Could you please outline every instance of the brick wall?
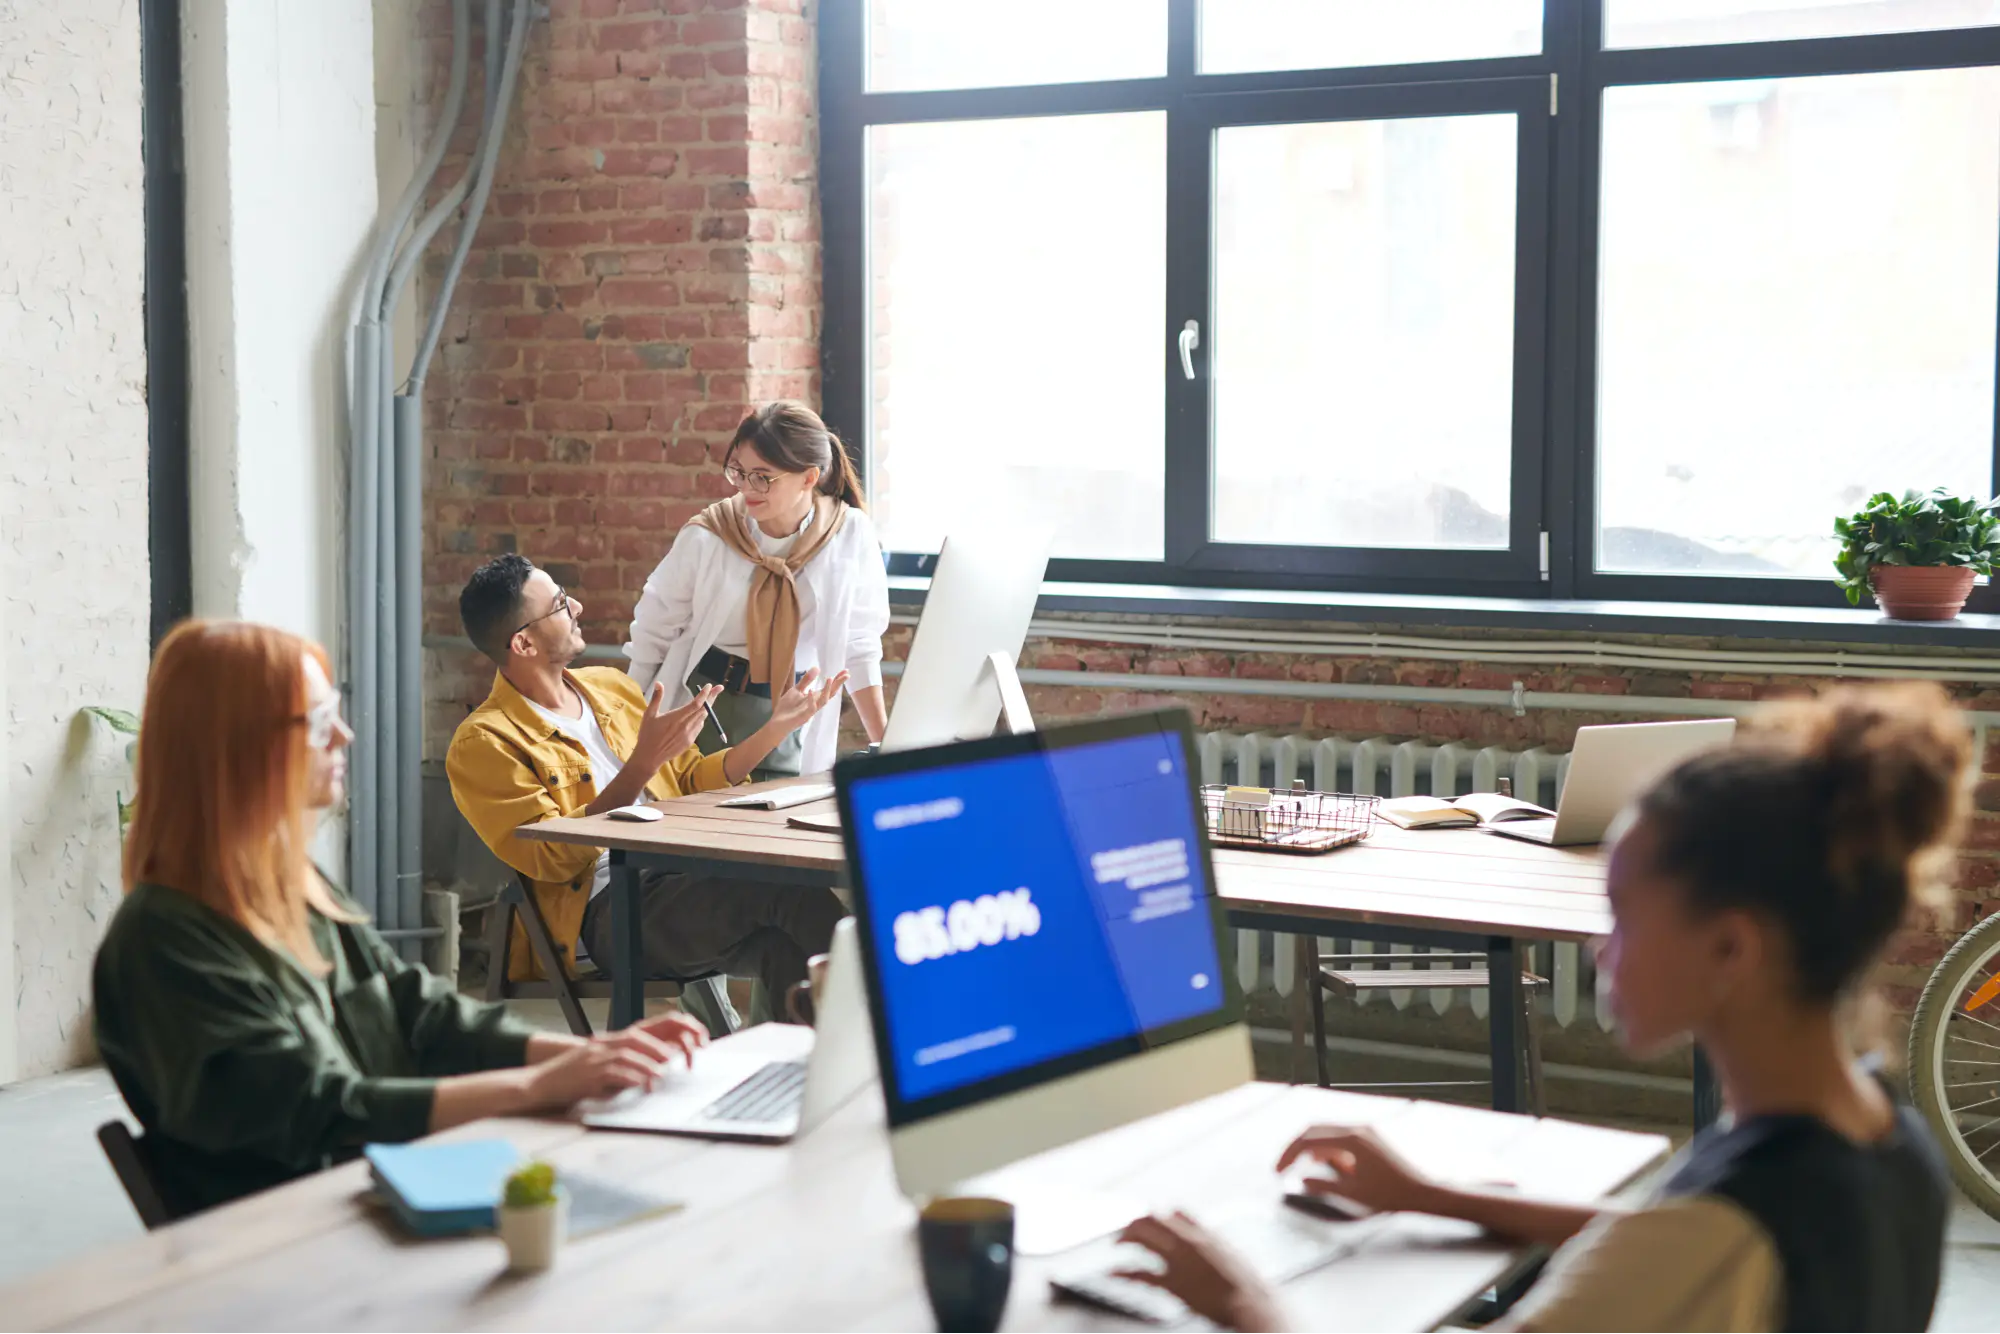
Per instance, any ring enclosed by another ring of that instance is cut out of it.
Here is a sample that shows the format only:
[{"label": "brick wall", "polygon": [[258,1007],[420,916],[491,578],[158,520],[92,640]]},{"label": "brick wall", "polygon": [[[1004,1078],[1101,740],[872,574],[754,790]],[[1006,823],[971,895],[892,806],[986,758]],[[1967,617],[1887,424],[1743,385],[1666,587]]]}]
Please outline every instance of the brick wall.
[{"label": "brick wall", "polygon": [[[456,635],[455,593],[469,570],[495,552],[522,550],[584,598],[587,637],[597,646],[620,645],[638,588],[688,514],[722,490],[715,454],[747,406],[772,397],[817,395],[818,251],[814,190],[813,6],[794,0],[555,0],[551,21],[537,27],[494,201],[427,398],[431,436],[428,631]],[[1024,660],[1031,667],[1104,673],[1506,689],[1517,679],[1536,691],[1745,700],[1816,688],[1810,678],[1482,666],[1468,637],[1467,661],[1162,651],[1103,643],[1035,641]],[[1190,708],[1198,727],[1568,747],[1577,726],[1621,715],[1329,701],[1204,691],[1135,694],[1122,689],[1030,688],[1038,716],[1057,720],[1173,702]],[[1957,916],[1899,943],[1889,979],[1902,1005],[1949,938],[2000,901],[2000,817],[1982,816],[1960,868]],[[428,654],[427,754],[434,758],[492,674],[477,654],[444,648]],[[2000,693],[1967,695],[1973,707],[2000,709]],[[900,658],[908,631],[891,634],[888,656]],[[442,8],[433,5],[428,30],[440,33]],[[2000,776],[1983,789],[2000,805]]]},{"label": "brick wall", "polygon": [[[427,631],[457,635],[456,593],[471,570],[493,554],[518,549],[581,597],[592,642],[621,643],[633,596],[687,517],[723,491],[718,454],[749,405],[777,397],[817,398],[818,287],[813,34],[805,0],[552,0],[549,19],[534,26],[487,219],[458,293],[427,393]],[[431,3],[424,28],[440,60],[450,27],[447,7]],[[451,180],[472,146],[469,122],[440,179]],[[476,58],[468,104],[478,105]]]}]

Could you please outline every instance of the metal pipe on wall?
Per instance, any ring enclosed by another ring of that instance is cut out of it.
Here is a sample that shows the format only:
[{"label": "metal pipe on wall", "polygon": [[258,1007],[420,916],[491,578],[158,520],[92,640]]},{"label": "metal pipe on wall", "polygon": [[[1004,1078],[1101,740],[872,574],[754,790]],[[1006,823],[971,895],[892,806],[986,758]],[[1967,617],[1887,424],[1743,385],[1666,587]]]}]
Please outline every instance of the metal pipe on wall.
[{"label": "metal pipe on wall", "polygon": [[[450,298],[471,249],[489,197],[515,85],[523,59],[531,0],[518,0],[515,6],[497,89],[489,89],[488,116],[474,151],[475,168],[468,175],[473,182],[465,219],[442,279],[439,296],[414,353],[408,393],[419,399],[431,359],[440,340]],[[499,0],[488,0],[488,22],[495,22],[499,8]]]},{"label": "metal pipe on wall", "polygon": [[[1036,618],[1029,626],[1029,638],[1155,647],[1172,651],[1256,652],[1307,656],[1356,656],[1475,662],[1505,665],[1619,669],[1952,681],[1986,684],[2000,683],[2000,669],[1981,658],[1941,655],[1927,657],[1844,650],[1749,651],[1699,648],[1680,649],[1600,641],[1508,641],[1482,638],[1436,639],[1372,632],[1270,631],[1233,627],[1077,622]],[[893,625],[916,626],[917,615],[899,612],[890,616]]]},{"label": "metal pipe on wall", "polygon": [[[373,738],[377,694],[376,663],[366,610],[378,573],[376,452],[365,444],[363,423],[374,422],[379,330],[369,324],[358,324],[353,331],[353,408],[349,464],[347,632],[350,710],[357,739]],[[348,889],[362,909],[374,917],[380,912],[374,876],[376,830],[374,806],[379,767],[376,749],[371,743],[353,747],[348,818],[349,850]]]},{"label": "metal pipe on wall", "polygon": [[[457,283],[484,215],[526,42],[531,0],[515,0],[503,59],[496,46],[501,0],[486,0],[487,73],[486,102],[470,168],[447,198],[466,201],[459,235],[413,358],[407,390],[393,399],[394,512],[396,591],[393,634],[384,636],[395,665],[395,768],[394,883],[401,925],[412,928],[422,922],[422,582],[423,387]],[[385,322],[392,312],[420,244],[426,246],[437,228],[428,217],[404,262],[398,265],[385,300]]]},{"label": "metal pipe on wall", "polygon": [[384,876],[385,849],[392,859],[398,845],[394,803],[383,799],[383,776],[397,771],[392,720],[380,706],[384,680],[393,680],[394,660],[383,661],[381,635],[385,575],[395,566],[384,559],[395,536],[387,501],[394,486],[381,454],[393,428],[389,371],[394,343],[381,324],[383,286],[402,236],[442,162],[463,108],[468,69],[469,0],[453,0],[450,74],[440,120],[416,172],[378,230],[365,263],[351,348],[353,403],[349,464],[350,476],[347,663],[357,741],[349,816],[349,882],[358,902],[385,926],[397,929],[422,924],[404,920],[392,880]]},{"label": "metal pipe on wall", "polygon": [[[1456,687],[1412,687],[1253,678],[1218,678],[1021,668],[1017,673],[1024,684],[1061,686],[1106,691],[1201,694],[1435,704],[1446,706],[1697,717],[1751,716],[1764,706],[1762,702],[1665,697],[1526,691],[1519,692]],[[589,646],[581,659],[592,664],[623,665],[628,660],[620,650],[606,646]],[[430,635],[423,640],[426,648],[474,651],[474,646],[463,636]],[[1977,730],[2000,725],[2000,711],[1965,710],[1964,715]],[[901,662],[883,662],[884,676],[899,677],[905,665]]]},{"label": "metal pipe on wall", "polygon": [[396,438],[395,528],[397,537],[396,600],[396,693],[394,703],[398,748],[394,781],[389,785],[398,811],[395,877],[401,926],[416,927],[423,923],[421,839],[422,681],[422,521],[421,400],[407,395],[394,399]]},{"label": "metal pipe on wall", "polygon": [[[376,609],[376,660],[380,687],[375,716],[376,784],[374,858],[380,920],[410,932],[422,922],[421,839],[421,649],[421,461],[417,444],[405,444],[408,402],[395,394],[396,376],[392,340],[382,338],[377,391],[378,411],[380,579]],[[403,294],[434,237],[466,198],[475,172],[469,166],[442,199],[422,217],[394,260],[378,300],[377,322],[383,330],[391,329]],[[499,64],[498,0],[485,0],[487,82],[477,140],[482,147],[489,136],[497,90],[490,76]],[[408,940],[401,948],[413,957],[419,946]]]},{"label": "metal pipe on wall", "polygon": [[[472,158],[464,173],[412,229],[419,205],[436,178],[464,110],[470,50],[470,0],[453,0],[450,76],[441,113],[414,174],[372,240],[356,301],[349,367],[352,416],[349,467],[347,664],[356,733],[349,838],[351,891],[406,953],[414,955],[423,936],[421,859],[423,378],[438,343],[450,300],[489,198],[508,107],[524,53],[533,0],[515,0],[504,46],[500,36],[504,0],[484,0],[485,36],[483,106]],[[414,358],[409,392],[398,395],[392,324],[400,301],[434,237],[464,207],[462,229]]]},{"label": "metal pipe on wall", "polygon": [[375,874],[381,923],[398,928],[420,924],[405,919],[397,882],[401,844],[400,827],[404,814],[395,797],[400,763],[396,705],[398,673],[395,581],[398,577],[397,532],[395,505],[397,463],[393,451],[396,411],[393,383],[394,346],[390,325],[384,324],[379,349],[377,506],[378,570],[372,609],[378,679],[375,738],[378,760],[375,812],[377,824]]}]

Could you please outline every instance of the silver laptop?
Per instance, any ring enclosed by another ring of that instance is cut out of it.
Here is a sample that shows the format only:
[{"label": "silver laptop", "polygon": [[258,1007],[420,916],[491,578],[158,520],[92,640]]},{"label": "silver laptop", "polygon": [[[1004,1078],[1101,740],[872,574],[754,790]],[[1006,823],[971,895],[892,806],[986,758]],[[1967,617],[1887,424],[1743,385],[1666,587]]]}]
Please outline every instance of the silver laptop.
[{"label": "silver laptop", "polygon": [[824,995],[815,999],[816,1027],[764,1024],[703,1050],[688,1069],[671,1072],[652,1092],[630,1094],[591,1105],[581,1119],[589,1127],[760,1142],[782,1142],[809,1132],[876,1079],[875,1053],[853,920],[849,917],[837,925],[827,966]]},{"label": "silver laptop", "polygon": [[1616,816],[1655,781],[1693,754],[1728,745],[1733,736],[1737,721],[1728,719],[1591,726],[1577,729],[1568,775],[1553,818],[1510,820],[1484,826],[1490,833],[1559,847],[1599,844]]}]

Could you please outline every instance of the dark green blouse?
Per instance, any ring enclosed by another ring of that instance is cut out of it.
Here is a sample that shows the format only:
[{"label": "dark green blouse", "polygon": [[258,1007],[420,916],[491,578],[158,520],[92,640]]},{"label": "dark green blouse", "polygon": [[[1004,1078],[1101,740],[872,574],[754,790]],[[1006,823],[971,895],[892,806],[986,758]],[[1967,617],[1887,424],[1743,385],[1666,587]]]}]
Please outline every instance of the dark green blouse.
[{"label": "dark green blouse", "polygon": [[495,1006],[469,1000],[423,968],[403,961],[370,925],[337,923],[311,913],[314,942],[333,967],[326,978],[312,976],[285,952],[272,950],[237,924],[172,888],[140,884],[121,904],[98,951],[93,974],[96,1038],[106,1065],[147,1134],[145,1144],[168,1206],[178,1213],[209,1207],[352,1158],[366,1143],[407,1141],[426,1134],[438,1077],[522,1065],[531,1029]]}]

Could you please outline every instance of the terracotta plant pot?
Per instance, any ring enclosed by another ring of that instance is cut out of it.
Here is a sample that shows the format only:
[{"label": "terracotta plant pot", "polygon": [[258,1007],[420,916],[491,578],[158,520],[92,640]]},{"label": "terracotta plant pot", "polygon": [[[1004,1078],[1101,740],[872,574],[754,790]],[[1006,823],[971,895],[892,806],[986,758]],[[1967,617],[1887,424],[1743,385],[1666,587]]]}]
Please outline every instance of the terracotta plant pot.
[{"label": "terracotta plant pot", "polygon": [[1871,573],[1870,582],[1881,610],[1890,618],[1917,621],[1940,621],[1953,619],[1960,613],[1974,585],[1975,571],[1960,567],[1877,566]]}]

